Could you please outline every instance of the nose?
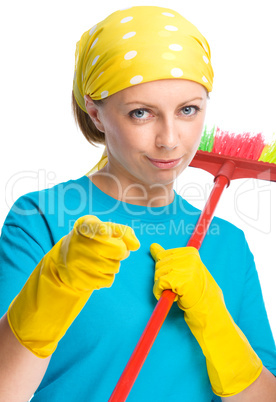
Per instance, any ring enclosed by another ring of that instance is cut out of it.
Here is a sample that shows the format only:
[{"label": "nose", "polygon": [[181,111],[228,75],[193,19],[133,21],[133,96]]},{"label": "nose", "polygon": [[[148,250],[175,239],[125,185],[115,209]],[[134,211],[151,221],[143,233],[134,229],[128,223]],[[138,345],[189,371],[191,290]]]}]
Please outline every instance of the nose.
[{"label": "nose", "polygon": [[156,137],[156,146],[159,148],[163,148],[167,150],[172,150],[177,147],[179,146],[180,142],[179,131],[178,131],[176,122],[175,122],[173,117],[167,117],[160,120]]}]

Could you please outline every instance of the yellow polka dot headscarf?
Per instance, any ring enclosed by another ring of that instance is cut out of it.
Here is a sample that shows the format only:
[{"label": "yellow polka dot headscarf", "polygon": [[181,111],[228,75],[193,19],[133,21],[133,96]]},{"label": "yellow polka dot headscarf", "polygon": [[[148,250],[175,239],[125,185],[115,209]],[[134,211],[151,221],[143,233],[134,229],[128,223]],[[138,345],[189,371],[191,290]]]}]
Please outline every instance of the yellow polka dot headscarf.
[{"label": "yellow polka dot headscarf", "polygon": [[197,29],[196,27],[175,11],[165,8],[153,6],[138,6],[115,12],[83,34],[76,47],[75,62],[75,71],[73,89],[76,100],[81,109],[85,111],[84,95],[88,95],[95,100],[103,99],[119,91],[137,84],[164,79],[176,78],[192,80],[201,84],[210,92],[213,84],[213,71],[210,59],[210,49],[207,41]]}]

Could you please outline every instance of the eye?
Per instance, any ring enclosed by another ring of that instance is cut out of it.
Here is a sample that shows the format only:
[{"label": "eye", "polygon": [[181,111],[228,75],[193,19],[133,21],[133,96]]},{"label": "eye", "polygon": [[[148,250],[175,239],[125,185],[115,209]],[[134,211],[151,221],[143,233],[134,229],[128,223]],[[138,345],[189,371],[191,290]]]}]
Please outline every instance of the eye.
[{"label": "eye", "polygon": [[135,118],[133,119],[141,120],[145,119],[150,116],[149,115],[150,113],[145,109],[136,109],[134,110],[129,113],[130,117]]},{"label": "eye", "polygon": [[192,116],[198,113],[201,109],[197,106],[186,106],[181,109],[182,113],[186,116]]}]

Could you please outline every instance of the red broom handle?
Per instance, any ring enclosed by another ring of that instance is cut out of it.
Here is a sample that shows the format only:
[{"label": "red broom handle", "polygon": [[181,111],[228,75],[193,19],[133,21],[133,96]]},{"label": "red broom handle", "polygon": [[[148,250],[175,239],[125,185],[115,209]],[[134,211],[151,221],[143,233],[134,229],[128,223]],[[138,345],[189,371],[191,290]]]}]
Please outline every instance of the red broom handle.
[{"label": "red broom handle", "polygon": [[[133,352],[115,388],[108,402],[124,402],[126,399],[134,383],[153,344],[166,317],[175,299],[175,294],[170,290],[165,290],[162,294]],[[215,183],[204,209],[201,214],[193,233],[187,245],[199,249],[207,232],[215,211],[216,206],[225,187],[229,185],[231,176],[218,175],[215,179]]]}]

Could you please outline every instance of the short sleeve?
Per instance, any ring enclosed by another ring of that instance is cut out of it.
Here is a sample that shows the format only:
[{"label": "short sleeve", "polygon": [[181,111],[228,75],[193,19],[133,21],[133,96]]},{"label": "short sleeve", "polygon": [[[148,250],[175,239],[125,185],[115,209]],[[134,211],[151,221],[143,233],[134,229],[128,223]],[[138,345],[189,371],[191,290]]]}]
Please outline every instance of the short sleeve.
[{"label": "short sleeve", "polygon": [[246,336],[249,342],[262,361],[265,367],[276,376],[276,349],[264,302],[260,283],[253,256],[249,249],[249,248],[246,242],[247,250],[247,259],[248,263],[245,277],[243,293],[237,324]]}]

